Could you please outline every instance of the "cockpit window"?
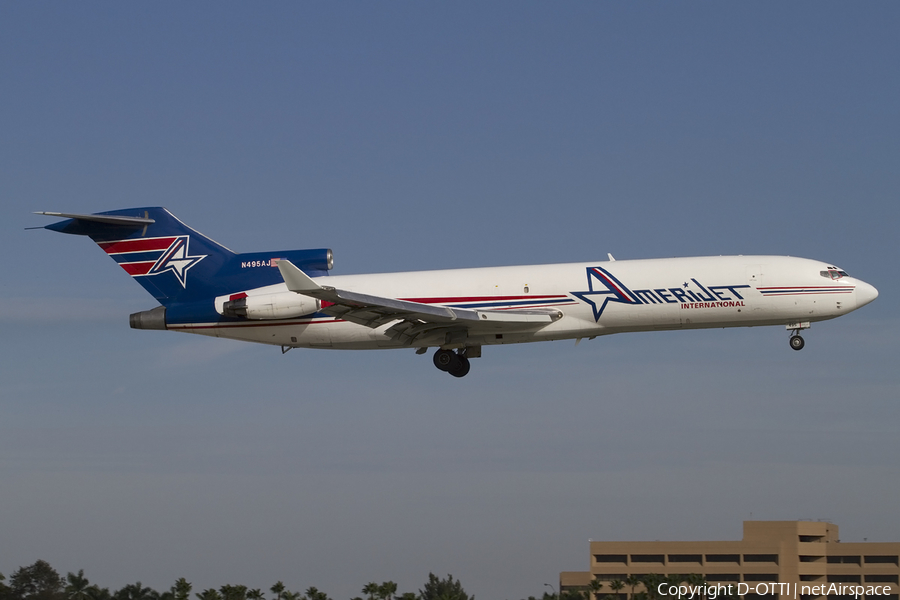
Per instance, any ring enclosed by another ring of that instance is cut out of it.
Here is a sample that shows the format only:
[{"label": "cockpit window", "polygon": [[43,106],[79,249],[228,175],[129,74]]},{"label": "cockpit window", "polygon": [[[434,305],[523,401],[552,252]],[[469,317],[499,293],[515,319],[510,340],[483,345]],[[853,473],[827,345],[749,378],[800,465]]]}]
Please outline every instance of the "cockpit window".
[{"label": "cockpit window", "polygon": [[850,277],[845,271],[834,268],[830,268],[827,270],[820,271],[821,276],[832,280],[836,280],[840,279],[844,277]]}]

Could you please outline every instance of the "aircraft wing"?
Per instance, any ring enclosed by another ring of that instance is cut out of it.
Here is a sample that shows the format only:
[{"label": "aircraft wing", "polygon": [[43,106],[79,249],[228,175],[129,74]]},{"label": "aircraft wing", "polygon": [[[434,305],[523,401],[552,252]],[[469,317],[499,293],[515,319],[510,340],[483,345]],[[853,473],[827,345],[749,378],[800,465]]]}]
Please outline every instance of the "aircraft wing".
[{"label": "aircraft wing", "polygon": [[397,322],[384,332],[391,337],[411,345],[417,340],[442,334],[450,334],[449,338],[456,338],[458,334],[479,334],[508,332],[538,329],[563,317],[560,311],[552,309],[475,310],[441,305],[427,304],[365,294],[320,285],[289,261],[280,260],[278,267],[290,291],[319,299],[323,303],[320,312],[345,320],[372,328],[377,328],[392,322]]}]

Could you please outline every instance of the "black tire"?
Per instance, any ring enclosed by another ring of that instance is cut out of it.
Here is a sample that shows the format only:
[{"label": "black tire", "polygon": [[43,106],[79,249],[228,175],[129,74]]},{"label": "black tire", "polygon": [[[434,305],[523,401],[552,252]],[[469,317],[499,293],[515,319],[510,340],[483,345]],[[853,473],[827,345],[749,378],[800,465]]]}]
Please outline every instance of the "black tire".
[{"label": "black tire", "polygon": [[438,349],[433,356],[433,362],[436,368],[446,372],[451,370],[457,364],[457,355],[451,350]]},{"label": "black tire", "polygon": [[790,338],[789,342],[792,349],[798,351],[803,349],[805,345],[804,339],[799,335],[794,335]]},{"label": "black tire", "polygon": [[465,376],[469,372],[470,368],[470,362],[466,357],[462,356],[456,355],[457,360],[457,364],[452,368],[448,371],[452,376],[460,378]]}]

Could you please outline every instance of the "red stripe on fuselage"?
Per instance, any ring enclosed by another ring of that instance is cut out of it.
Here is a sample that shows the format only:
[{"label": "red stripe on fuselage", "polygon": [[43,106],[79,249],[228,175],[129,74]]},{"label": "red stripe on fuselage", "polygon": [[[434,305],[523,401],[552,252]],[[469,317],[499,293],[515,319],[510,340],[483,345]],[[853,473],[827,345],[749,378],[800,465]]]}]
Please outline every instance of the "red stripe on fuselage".
[{"label": "red stripe on fuselage", "polygon": [[549,299],[556,299],[565,298],[565,295],[521,295],[519,296],[488,296],[466,297],[446,297],[424,298],[401,298],[401,300],[426,304],[441,304],[463,302],[502,301]]},{"label": "red stripe on fuselage", "polygon": [[146,275],[154,265],[156,261],[149,261],[145,262],[120,263],[121,267],[132,276],[139,275]]},{"label": "red stripe on fuselage", "polygon": [[132,240],[125,240],[109,242],[102,242],[97,244],[108,254],[117,254],[124,253],[163,250],[167,249],[177,237],[144,238]]},{"label": "red stripe on fuselage", "polygon": [[769,287],[758,287],[757,289],[761,291],[764,290],[823,290],[827,291],[834,290],[853,290],[855,286],[773,286]]}]

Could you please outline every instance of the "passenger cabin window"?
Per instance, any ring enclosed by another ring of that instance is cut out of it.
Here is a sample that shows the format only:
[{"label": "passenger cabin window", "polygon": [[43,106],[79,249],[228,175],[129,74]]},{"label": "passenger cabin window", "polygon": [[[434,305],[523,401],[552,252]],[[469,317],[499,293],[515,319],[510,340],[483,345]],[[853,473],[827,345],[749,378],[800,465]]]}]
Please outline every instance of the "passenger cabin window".
[{"label": "passenger cabin window", "polygon": [[833,280],[837,280],[849,276],[845,271],[830,268],[829,270],[820,271],[820,275],[825,278]]}]

